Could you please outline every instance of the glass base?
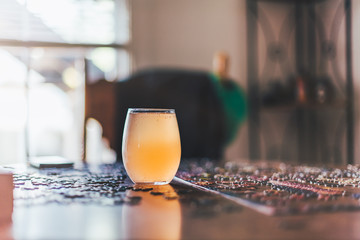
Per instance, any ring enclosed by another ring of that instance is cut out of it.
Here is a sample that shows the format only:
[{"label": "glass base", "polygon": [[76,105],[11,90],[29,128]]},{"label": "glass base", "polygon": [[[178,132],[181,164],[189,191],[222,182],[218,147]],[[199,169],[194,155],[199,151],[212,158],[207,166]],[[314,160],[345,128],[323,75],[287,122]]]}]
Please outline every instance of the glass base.
[{"label": "glass base", "polygon": [[165,185],[170,183],[170,181],[160,181],[156,182],[135,182],[136,185]]}]

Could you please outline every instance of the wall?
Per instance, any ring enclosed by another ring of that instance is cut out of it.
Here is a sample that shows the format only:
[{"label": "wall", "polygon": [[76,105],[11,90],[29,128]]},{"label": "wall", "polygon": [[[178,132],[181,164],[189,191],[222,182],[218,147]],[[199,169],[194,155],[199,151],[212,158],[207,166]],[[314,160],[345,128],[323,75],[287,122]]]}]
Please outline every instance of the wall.
[{"label": "wall", "polygon": [[132,0],[132,46],[135,68],[138,69],[156,66],[174,66],[197,69],[210,69],[213,53],[218,50],[224,50],[228,51],[231,57],[231,75],[240,82],[245,82],[246,72],[246,52],[245,43],[246,39],[245,30],[245,1],[231,0],[224,1],[212,0],[184,0],[180,1],[172,0]]}]

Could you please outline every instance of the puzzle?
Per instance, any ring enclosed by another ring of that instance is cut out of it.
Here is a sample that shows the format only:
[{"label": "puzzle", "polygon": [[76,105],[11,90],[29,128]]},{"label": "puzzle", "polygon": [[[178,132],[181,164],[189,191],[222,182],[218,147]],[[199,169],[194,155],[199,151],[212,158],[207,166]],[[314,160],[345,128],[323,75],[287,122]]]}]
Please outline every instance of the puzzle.
[{"label": "puzzle", "polygon": [[184,161],[177,175],[179,181],[197,188],[217,194],[267,215],[305,214],[306,213],[326,211],[327,212],[360,210],[360,172],[358,167],[350,165],[344,168],[315,167],[305,166],[293,166],[280,163],[242,163],[228,162],[219,166],[211,161],[203,160],[201,161]]}]

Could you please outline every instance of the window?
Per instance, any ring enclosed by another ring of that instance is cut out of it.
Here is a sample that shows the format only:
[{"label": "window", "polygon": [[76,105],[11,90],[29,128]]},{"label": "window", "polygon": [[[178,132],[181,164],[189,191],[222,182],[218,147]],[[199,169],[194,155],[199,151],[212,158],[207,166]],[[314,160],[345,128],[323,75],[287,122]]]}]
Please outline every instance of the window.
[{"label": "window", "polygon": [[85,78],[93,82],[101,78],[111,82],[124,77],[129,73],[130,65],[128,47],[130,38],[128,4],[126,0],[9,0],[3,0],[0,13],[0,163],[25,162],[27,156],[62,156],[77,161],[81,160],[84,117],[84,94]]}]

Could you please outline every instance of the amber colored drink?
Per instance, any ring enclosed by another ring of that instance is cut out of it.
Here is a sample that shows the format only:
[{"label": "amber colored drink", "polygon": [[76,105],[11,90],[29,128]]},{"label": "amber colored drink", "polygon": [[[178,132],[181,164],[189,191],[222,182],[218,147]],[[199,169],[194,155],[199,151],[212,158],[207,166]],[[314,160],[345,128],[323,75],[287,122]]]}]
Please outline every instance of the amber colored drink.
[{"label": "amber colored drink", "polygon": [[181,147],[177,121],[174,110],[160,109],[129,109],[127,115],[124,128],[122,150],[123,161],[126,170],[131,180],[136,183],[157,184],[165,184],[170,182],[174,177],[179,166],[181,154]]}]

